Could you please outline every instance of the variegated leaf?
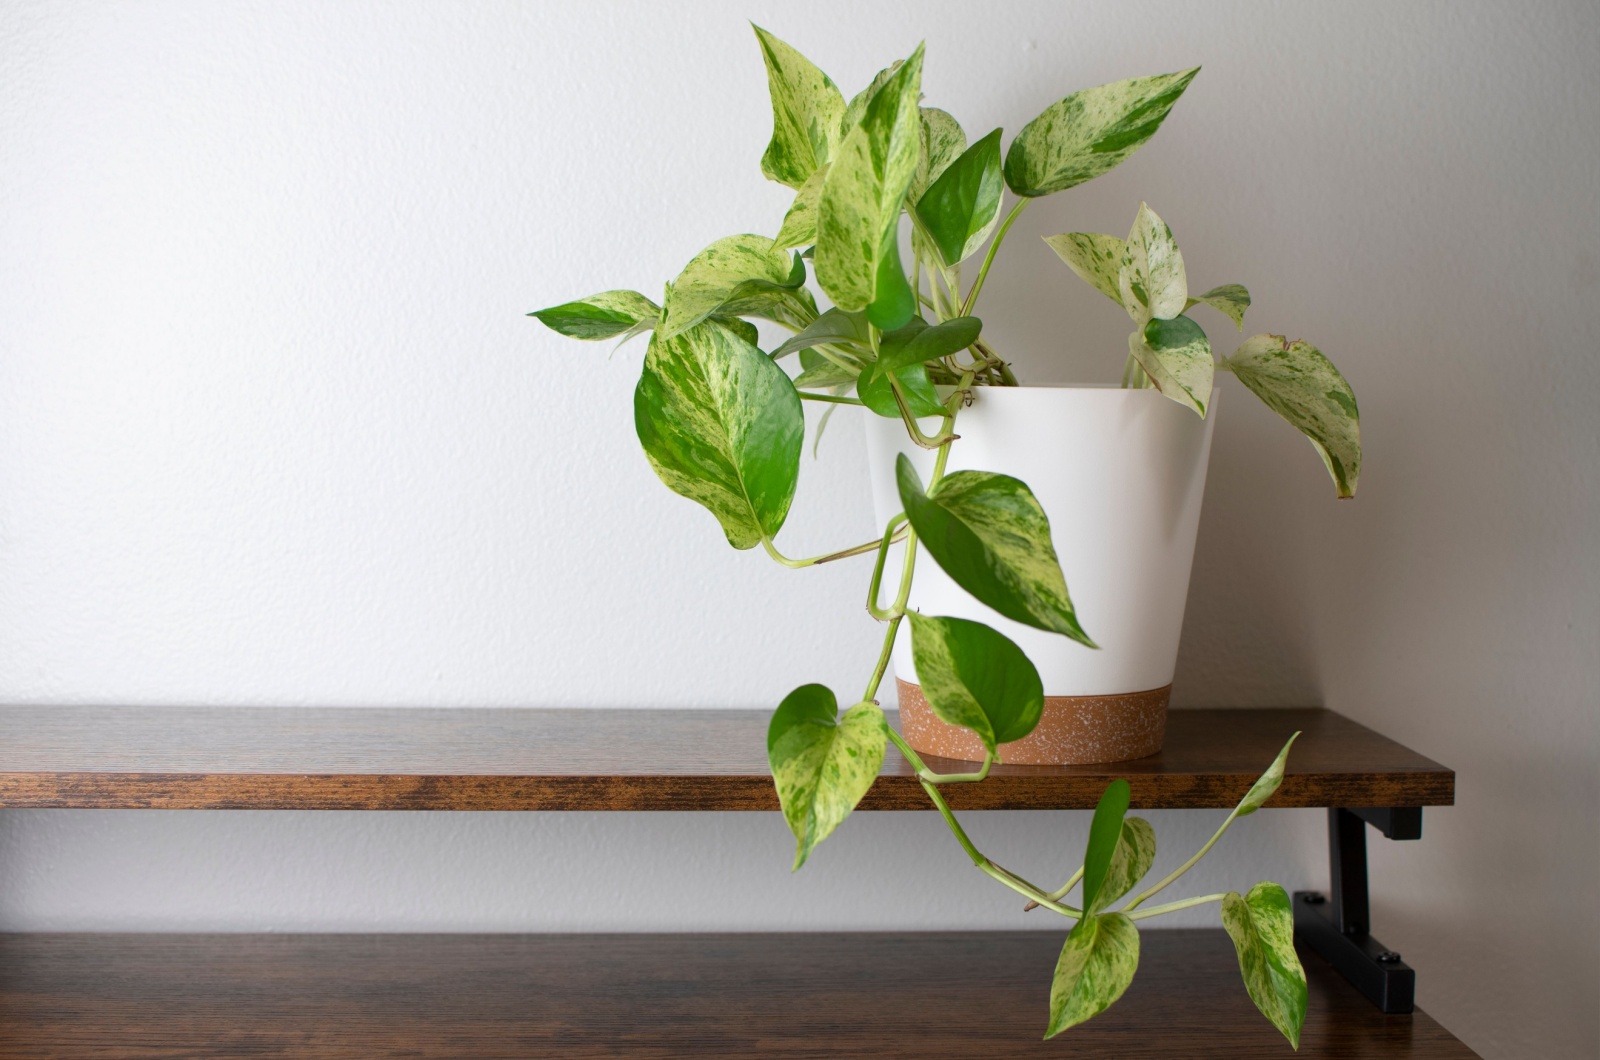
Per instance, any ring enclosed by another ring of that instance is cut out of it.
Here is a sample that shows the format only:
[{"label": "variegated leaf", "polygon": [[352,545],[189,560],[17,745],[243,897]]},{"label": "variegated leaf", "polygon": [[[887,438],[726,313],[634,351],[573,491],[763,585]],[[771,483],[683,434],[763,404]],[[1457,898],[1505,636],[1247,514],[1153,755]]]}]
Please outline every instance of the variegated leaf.
[{"label": "variegated leaf", "polygon": [[638,437],[655,471],[670,489],[706,507],[718,520],[731,546],[745,550],[776,534],[786,518],[796,487],[804,424],[799,396],[786,373],[762,352],[719,323],[707,321],[673,338],[653,336],[635,394],[635,423]]},{"label": "variegated leaf", "polygon": [[759,332],[756,326],[740,318],[719,315],[708,318],[713,322],[726,328],[752,346],[759,346]]},{"label": "variegated leaf", "polygon": [[966,136],[956,119],[942,109],[922,107],[921,112],[921,130],[919,159],[917,169],[909,188],[907,198],[909,203],[916,203],[927,189],[967,148]]},{"label": "variegated leaf", "polygon": [[1166,115],[1199,70],[1195,68],[1183,72],[1121,81],[1077,92],[1055,103],[1024,127],[1008,150],[1004,171],[1007,184],[1018,196],[1037,197],[1075,186],[1114,168],[1141,147],[1159,128]]},{"label": "variegated leaf", "polygon": [[1130,352],[1158,390],[1165,396],[1205,416],[1213,385],[1214,362],[1205,336],[1187,317],[1179,317],[1171,321],[1152,320],[1146,329],[1146,335],[1153,333],[1160,345],[1153,346],[1136,331],[1129,335]]},{"label": "variegated leaf", "polygon": [[1001,633],[981,623],[958,618],[925,616],[909,611],[914,659],[919,686],[935,714],[947,723],[967,727],[977,734],[992,755],[999,745],[1023,738],[1037,726],[1044,702],[1043,685],[1035,667],[1019,647]]},{"label": "variegated leaf", "polygon": [[841,124],[841,137],[860,124],[868,103],[887,81],[897,73],[904,64],[904,60],[895,60],[891,65],[879,71],[866,88],[851,98],[846,106]]},{"label": "variegated leaf", "polygon": [[853,384],[861,371],[860,364],[847,358],[830,347],[831,357],[818,352],[816,348],[808,348],[800,351],[801,372],[795,379],[795,385],[799,388],[829,388]]},{"label": "variegated leaf", "polygon": [[859,125],[849,130],[828,173],[821,196],[815,262],[818,281],[837,306],[848,311],[866,310],[871,321],[883,331],[903,325],[915,311],[915,299],[899,262],[898,227],[902,205],[918,161],[921,120],[917,104],[922,62],[921,45],[866,103]]},{"label": "variegated leaf", "polygon": [[999,220],[1003,191],[1000,155],[1000,129],[995,129],[970,147],[944,170],[913,208],[937,249],[943,266],[953,266],[975,253],[987,239]]},{"label": "variegated leaf", "polygon": [[697,254],[668,288],[663,323],[659,331],[664,338],[673,338],[712,315],[734,316],[757,315],[789,324],[798,318],[800,327],[815,317],[814,303],[804,290],[805,268],[800,258],[777,246],[773,239],[746,233],[720,239]]},{"label": "variegated leaf", "polygon": [[1234,943],[1246,989],[1259,1010],[1297,1049],[1308,1001],[1308,990],[1304,971],[1294,947],[1293,916],[1289,896],[1280,885],[1266,880],[1256,885],[1244,896],[1231,892],[1224,897],[1221,909],[1222,923]]},{"label": "variegated leaf", "polygon": [[1050,999],[1050,1016],[1045,1037],[1050,1038],[1099,1014],[1120,998],[1132,981],[1137,968],[1140,948],[1138,931],[1133,921],[1121,913],[1109,913],[1096,916],[1087,916],[1068,934],[1053,976]]},{"label": "variegated leaf", "polygon": [[1281,335],[1262,334],[1250,338],[1222,363],[1251,391],[1310,440],[1333,478],[1339,498],[1353,497],[1357,488],[1362,458],[1358,409],[1355,395],[1336,367],[1315,347],[1300,340],[1290,343]]},{"label": "variegated leaf", "polygon": [[799,189],[818,167],[828,161],[839,138],[844,106],[842,95],[831,79],[796,50],[758,26],[753,26],[766,63],[774,121],[773,136],[761,160],[762,171],[768,178]]},{"label": "variegated leaf", "polygon": [[1296,731],[1288,740],[1268,768],[1255,782],[1235,809],[1233,817],[1242,817],[1252,814],[1264,804],[1277,790],[1283,779],[1288,755],[1300,732]]},{"label": "variegated leaf", "polygon": [[1185,309],[1198,304],[1205,304],[1219,311],[1235,322],[1237,329],[1242,331],[1245,312],[1251,304],[1251,298],[1248,291],[1244,286],[1236,284],[1226,284],[1214,288],[1200,295],[1188,298]]},{"label": "variegated leaf", "polygon": [[907,517],[930,556],[967,592],[1002,615],[1032,627],[1061,633],[1090,647],[1096,647],[1077,620],[1050,534],[1048,518],[1027,485],[1016,478],[991,472],[959,471],[946,476],[931,495],[924,492],[914,467],[902,453],[897,462],[897,487]]},{"label": "variegated leaf", "polygon": [[1118,778],[1108,784],[1097,805],[1092,819],[1082,864],[1082,899],[1085,916],[1091,917],[1107,904],[1100,895],[1110,873],[1111,865],[1119,845],[1125,818],[1131,799],[1131,787],[1125,779]]},{"label": "variegated leaf", "polygon": [[817,217],[821,193],[829,166],[825,164],[816,169],[797,192],[794,202],[786,214],[774,244],[781,249],[806,246],[816,243]]},{"label": "variegated leaf", "polygon": [[1128,817],[1123,820],[1122,829],[1103,881],[1098,891],[1094,909],[1085,911],[1091,913],[1106,909],[1131,890],[1150,870],[1156,851],[1156,837],[1152,826],[1144,818]]},{"label": "variegated leaf", "polygon": [[823,685],[813,684],[797,688],[780,704],[769,725],[767,745],[770,766],[785,819],[797,842],[793,869],[799,870],[817,844],[823,841],[849,815],[880,773],[886,747],[886,723],[881,709],[873,702],[858,703],[836,719],[837,705],[833,693]]},{"label": "variegated leaf", "polygon": [[1046,242],[1076,275],[1118,304],[1123,304],[1119,287],[1119,278],[1126,242],[1118,237],[1094,233],[1066,233],[1044,238]]},{"label": "variegated leaf", "polygon": [[657,321],[661,308],[639,292],[628,290],[612,290],[528,314],[562,335],[583,340],[599,340],[622,334],[642,325],[647,329]]},{"label": "variegated leaf", "polygon": [[1135,323],[1141,328],[1151,319],[1169,319],[1179,316],[1186,306],[1187,294],[1186,278],[1182,256],[1169,227],[1146,204],[1142,203],[1124,247],[1118,278],[1120,300]]}]

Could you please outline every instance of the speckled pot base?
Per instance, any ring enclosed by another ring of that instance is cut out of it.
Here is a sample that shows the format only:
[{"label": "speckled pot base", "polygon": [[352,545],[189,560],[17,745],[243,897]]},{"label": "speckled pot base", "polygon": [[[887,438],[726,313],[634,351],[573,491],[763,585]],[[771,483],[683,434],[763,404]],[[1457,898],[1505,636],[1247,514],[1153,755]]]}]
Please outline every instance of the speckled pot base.
[{"label": "speckled pot base", "polygon": [[[1154,690],[1110,696],[1046,697],[1040,722],[1032,733],[1020,740],[1000,745],[1000,759],[1007,764],[1095,764],[1133,760],[1162,750],[1171,685]],[[900,723],[904,737],[918,753],[953,759],[982,762],[984,746],[972,731],[945,723],[935,715],[917,686],[898,679]]]}]

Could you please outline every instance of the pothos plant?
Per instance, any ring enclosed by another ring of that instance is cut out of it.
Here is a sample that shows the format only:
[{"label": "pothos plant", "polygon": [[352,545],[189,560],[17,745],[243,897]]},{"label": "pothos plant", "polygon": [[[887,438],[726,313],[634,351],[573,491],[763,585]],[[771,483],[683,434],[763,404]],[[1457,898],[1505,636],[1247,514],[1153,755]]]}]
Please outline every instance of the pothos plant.
[{"label": "pothos plant", "polygon": [[[1038,671],[1013,641],[983,623],[907,610],[921,549],[977,599],[1009,618],[1094,647],[1072,604],[1044,512],[1025,482],[996,472],[946,470],[958,416],[976,386],[1017,386],[1011,367],[986,338],[974,311],[999,247],[1027,204],[1112,170],[1154,135],[1198,69],[1115,82],[1067,95],[1026,125],[1002,154],[999,128],[971,143],[950,113],[921,105],[922,46],[847,102],[832,80],[790,46],[756,27],[767,70],[774,121],[761,172],[796,191],[774,238],[749,233],[721,238],[696,255],[666,287],[662,305],[632,290],[612,290],[530,314],[563,335],[591,340],[651,334],[633,404],[636,434],[665,485],[710,510],[734,549],[761,548],[786,567],[799,568],[874,554],[866,609],[885,626],[881,652],[862,692],[842,714],[833,690],[805,684],[781,700],[768,729],[768,755],[783,814],[796,840],[795,869],[846,819],[878,775],[890,742],[910,764],[958,843],[981,872],[1071,923],[1051,985],[1047,1038],[1104,1011],[1131,983],[1140,951],[1137,921],[1215,901],[1236,948],[1245,986],[1258,1008],[1296,1047],[1307,1001],[1306,981],[1294,949],[1289,898],[1277,883],[1146,906],[1197,862],[1236,819],[1253,813],[1278,789],[1293,736],[1206,845],[1174,871],[1113,910],[1152,868],[1156,839],[1148,821],[1128,816],[1128,782],[1113,780],[1097,805],[1082,862],[1061,886],[1048,890],[1001,866],[974,846],[940,791],[946,785],[984,781],[1001,748],[1035,728],[1045,700]],[[1142,204],[1128,238],[1073,232],[1046,240],[1073,271],[1125,309],[1133,320],[1122,386],[1149,387],[1205,416],[1216,368],[1230,372],[1313,442],[1342,497],[1354,494],[1361,460],[1356,399],[1338,371],[1313,345],[1259,334],[1219,361],[1188,309],[1205,303],[1241,326],[1251,297],[1237,284],[1189,296],[1182,257],[1168,225]],[[872,541],[808,558],[790,558],[775,543],[796,491],[805,429],[803,401],[855,406],[902,421],[912,441],[937,453],[926,483],[903,455],[895,468],[902,509]],[[877,699],[900,624],[909,622],[918,680],[935,714],[978,734],[986,756],[976,773],[939,774],[889,725]],[[881,589],[891,545],[905,542],[897,590],[886,604]],[[767,352],[752,319],[774,322],[793,336]],[[832,307],[820,312],[807,286],[807,259]],[[911,269],[900,256],[902,218],[909,218]],[[962,268],[984,252],[969,283]],[[917,421],[938,418],[931,435]]]}]

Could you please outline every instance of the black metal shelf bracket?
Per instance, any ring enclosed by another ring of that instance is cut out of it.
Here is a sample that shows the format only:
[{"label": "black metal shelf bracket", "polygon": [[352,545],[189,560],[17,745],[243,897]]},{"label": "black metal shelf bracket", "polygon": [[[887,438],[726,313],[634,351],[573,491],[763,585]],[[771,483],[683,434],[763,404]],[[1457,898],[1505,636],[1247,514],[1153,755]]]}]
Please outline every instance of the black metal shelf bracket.
[{"label": "black metal shelf bracket", "polygon": [[1365,827],[1370,824],[1391,840],[1413,840],[1421,838],[1422,807],[1382,807],[1378,808],[1329,808],[1330,895],[1309,891],[1296,892],[1293,897],[1295,933],[1385,1013],[1408,1013],[1414,1009],[1415,972],[1396,954],[1371,937]]}]

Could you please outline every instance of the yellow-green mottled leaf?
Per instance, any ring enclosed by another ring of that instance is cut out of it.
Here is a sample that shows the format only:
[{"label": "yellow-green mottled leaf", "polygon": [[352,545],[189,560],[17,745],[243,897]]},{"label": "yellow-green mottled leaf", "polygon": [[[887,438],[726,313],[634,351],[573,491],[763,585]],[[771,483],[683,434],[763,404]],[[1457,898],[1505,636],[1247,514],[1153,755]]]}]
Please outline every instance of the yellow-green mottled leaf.
[{"label": "yellow-green mottled leaf", "polygon": [[1050,998],[1050,1016],[1045,1037],[1049,1038],[1102,1012],[1119,998],[1131,983],[1137,968],[1140,948],[1138,931],[1133,921],[1120,912],[1086,917],[1068,934],[1053,976]]},{"label": "yellow-green mottled leaf", "polygon": [[815,304],[804,289],[805,269],[802,260],[764,236],[745,234],[722,238],[699,252],[669,286],[660,333],[666,338],[673,338],[714,314],[726,316],[755,315],[801,326],[815,318]]},{"label": "yellow-green mottled leaf", "polygon": [[[1157,389],[1165,396],[1189,408],[1204,418],[1212,389],[1215,363],[1203,334],[1196,340],[1180,341],[1188,330],[1180,326],[1163,328],[1158,325],[1173,325],[1175,321],[1152,321],[1150,326],[1156,328],[1158,337],[1177,344],[1152,348],[1137,331],[1129,334],[1130,353],[1143,369]],[[1181,317],[1176,320],[1188,321]]]},{"label": "yellow-green mottled leaf", "polygon": [[816,242],[817,218],[820,197],[829,166],[825,164],[816,169],[797,192],[794,202],[786,214],[775,241],[777,248],[787,248],[808,246]]},{"label": "yellow-green mottled leaf", "polygon": [[1302,341],[1288,342],[1284,336],[1264,334],[1250,337],[1223,363],[1245,386],[1310,440],[1325,464],[1341,498],[1353,497],[1357,488],[1362,460],[1358,406],[1352,389],[1332,363],[1315,347]]},{"label": "yellow-green mottled leaf", "polygon": [[1092,233],[1067,233],[1045,237],[1045,241],[1080,278],[1118,304],[1123,304],[1119,287],[1119,278],[1125,246],[1124,240],[1114,236]]},{"label": "yellow-green mottled leaf", "polygon": [[965,133],[955,118],[941,109],[922,107],[921,112],[921,128],[919,161],[907,195],[908,202],[915,204],[931,184],[941,176],[948,166],[967,149]]},{"label": "yellow-green mottled leaf", "polygon": [[1032,627],[1060,633],[1090,647],[1096,647],[1077,620],[1050,535],[1049,520],[1028,486],[1016,478],[991,472],[961,471],[945,476],[932,494],[926,494],[910,462],[902,453],[897,462],[897,487],[907,517],[930,556],[967,592],[1002,615]]},{"label": "yellow-green mottled leaf", "polygon": [[1182,256],[1169,227],[1146,204],[1142,203],[1125,244],[1117,279],[1120,300],[1135,323],[1141,328],[1152,319],[1169,319],[1179,316],[1186,306],[1187,294],[1186,278]]},{"label": "yellow-green mottled leaf", "polygon": [[1156,851],[1156,838],[1152,826],[1144,818],[1130,817],[1124,819],[1119,837],[1095,900],[1095,908],[1087,911],[1093,913],[1107,908],[1131,890],[1150,870]]},{"label": "yellow-green mottled leaf", "polygon": [[669,488],[707,508],[718,519],[731,546],[745,550],[776,534],[786,518],[796,487],[804,426],[800,398],[787,374],[761,351],[718,322],[708,321],[668,340],[658,332],[651,340],[634,398],[636,432],[654,469]]},{"label": "yellow-green mottled leaf", "polygon": [[1198,304],[1205,304],[1219,311],[1235,322],[1237,329],[1242,331],[1244,315],[1251,304],[1251,298],[1248,291],[1244,286],[1236,284],[1226,284],[1214,288],[1198,296],[1188,298],[1185,309]]},{"label": "yellow-green mottled leaf", "polygon": [[1267,881],[1256,884],[1244,897],[1232,892],[1224,897],[1221,909],[1222,923],[1234,943],[1246,989],[1259,1010],[1297,1048],[1309,998],[1304,971],[1294,947],[1292,913],[1289,896],[1280,885]]},{"label": "yellow-green mottled leaf", "polygon": [[864,105],[859,124],[848,130],[825,179],[819,207],[815,263],[818,282],[838,307],[850,311],[866,310],[871,321],[883,331],[901,327],[915,312],[915,299],[899,262],[898,227],[902,205],[919,159],[921,119],[917,105],[922,64],[921,45],[912,56],[888,77]]},{"label": "yellow-green mottled leaf", "polygon": [[1077,92],[1050,106],[1021,131],[1007,152],[1004,174],[1008,185],[1018,196],[1037,197],[1075,186],[1114,168],[1141,147],[1159,128],[1166,115],[1199,70],[1195,68],[1183,72],[1121,81]]},{"label": "yellow-green mottled leaf", "polygon": [[942,264],[948,267],[957,264],[977,251],[985,242],[999,220],[1003,189],[1000,150],[1001,129],[996,129],[970,147],[933,182],[913,208],[939,253]]},{"label": "yellow-green mottled leaf", "polygon": [[1282,781],[1289,753],[1300,732],[1295,732],[1288,740],[1269,767],[1256,781],[1235,809],[1233,816],[1238,817],[1250,815],[1258,809],[1276,792]]},{"label": "yellow-green mottled leaf", "polygon": [[762,171],[768,178],[799,189],[818,167],[827,162],[839,138],[844,106],[843,96],[830,78],[797,51],[758,26],[752,26],[762,49],[767,70],[774,122],[773,135],[761,160]]},{"label": "yellow-green mottled leaf", "polygon": [[740,318],[717,315],[708,319],[730,330],[746,342],[753,346],[759,346],[759,332],[756,326]]},{"label": "yellow-green mottled leaf", "polygon": [[982,623],[951,617],[928,617],[909,611],[914,659],[919,686],[933,711],[947,723],[967,727],[978,735],[990,753],[995,753],[999,745],[1023,738],[1036,727],[1044,704],[1043,685],[1035,667],[1014,641]]},{"label": "yellow-green mottled leaf", "polygon": [[846,134],[860,123],[865,113],[867,104],[888,80],[897,73],[904,64],[904,60],[895,60],[891,65],[879,71],[866,88],[851,98],[845,108],[841,125],[841,135]]},{"label": "yellow-green mottled leaf", "polygon": [[642,325],[647,328],[654,325],[660,315],[660,307],[640,293],[629,290],[612,290],[528,314],[564,336],[586,340],[599,340],[622,334]]},{"label": "yellow-green mottled leaf", "polygon": [[833,693],[823,685],[809,684],[792,691],[779,706],[769,725],[767,745],[770,766],[785,819],[797,842],[793,870],[802,866],[816,845],[826,839],[851,812],[878,776],[885,755],[886,723],[881,709],[873,702],[858,703],[836,720],[837,706]]}]

